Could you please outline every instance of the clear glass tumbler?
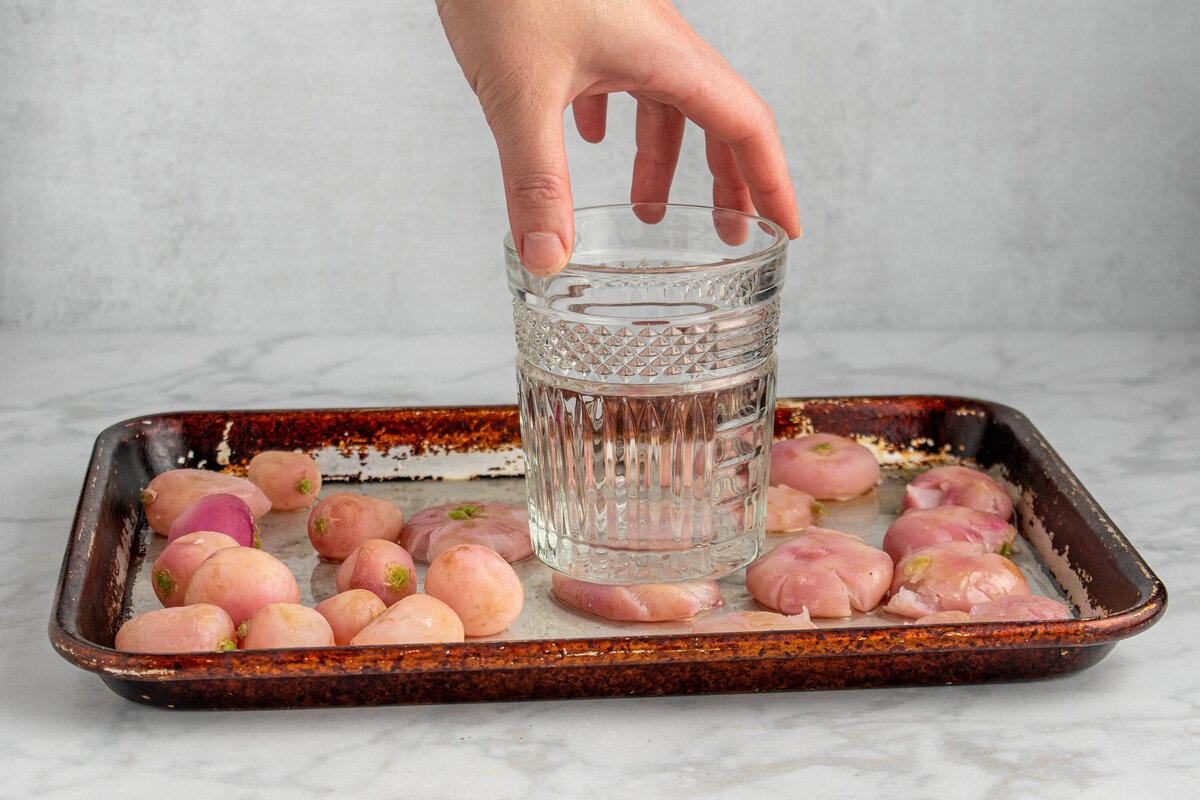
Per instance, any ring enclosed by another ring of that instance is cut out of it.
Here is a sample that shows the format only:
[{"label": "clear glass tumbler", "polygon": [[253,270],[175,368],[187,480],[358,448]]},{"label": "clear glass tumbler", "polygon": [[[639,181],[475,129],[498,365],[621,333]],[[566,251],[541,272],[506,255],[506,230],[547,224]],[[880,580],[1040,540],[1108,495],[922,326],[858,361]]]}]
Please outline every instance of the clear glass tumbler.
[{"label": "clear glass tumbler", "polygon": [[779,299],[785,268],[787,237],[775,223],[744,213],[696,206],[640,204],[577,209],[573,260],[562,272],[546,279],[534,276],[521,266],[510,234],[505,240],[507,275],[514,298],[520,416],[534,551],[548,566],[570,576],[598,583],[666,582],[718,577],[751,562],[762,546],[773,417]]}]

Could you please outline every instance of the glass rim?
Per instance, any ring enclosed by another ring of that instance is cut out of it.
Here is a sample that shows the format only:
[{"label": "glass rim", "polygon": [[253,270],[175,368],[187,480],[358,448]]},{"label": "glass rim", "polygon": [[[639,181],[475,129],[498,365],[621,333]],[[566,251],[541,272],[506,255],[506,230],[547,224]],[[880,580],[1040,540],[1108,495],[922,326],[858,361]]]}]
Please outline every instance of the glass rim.
[{"label": "glass rim", "polygon": [[[608,274],[649,273],[660,275],[680,274],[719,269],[737,268],[744,265],[773,259],[785,252],[789,242],[786,232],[775,222],[752,213],[728,208],[695,204],[660,202],[644,202],[640,203],[621,203],[576,207],[573,213],[576,220],[582,215],[592,215],[602,212],[624,209],[636,213],[633,209],[644,208],[662,209],[664,214],[674,210],[687,214],[702,212],[709,214],[718,212],[744,218],[773,236],[771,243],[766,247],[746,254],[697,263],[681,265],[645,264],[618,266],[590,264],[575,261],[572,247],[572,257],[561,271],[575,274],[598,273]],[[511,262],[521,263],[515,247],[515,242],[510,229],[505,235],[503,240],[506,256]],[[645,223],[649,228],[659,223]]]}]

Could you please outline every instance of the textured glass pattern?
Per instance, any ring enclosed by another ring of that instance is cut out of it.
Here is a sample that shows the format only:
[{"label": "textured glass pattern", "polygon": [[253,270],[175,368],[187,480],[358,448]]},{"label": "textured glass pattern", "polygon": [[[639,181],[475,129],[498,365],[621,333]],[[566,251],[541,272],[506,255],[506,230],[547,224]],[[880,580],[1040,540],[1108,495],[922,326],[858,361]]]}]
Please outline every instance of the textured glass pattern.
[{"label": "textured glass pattern", "polygon": [[531,306],[514,299],[514,317],[518,350],[531,365],[562,376],[586,380],[624,379],[627,383],[666,383],[702,380],[737,372],[761,362],[774,348],[778,333],[779,298],[737,316],[720,321],[681,323],[657,322],[624,324],[620,321],[591,322],[567,318],[543,307]]}]

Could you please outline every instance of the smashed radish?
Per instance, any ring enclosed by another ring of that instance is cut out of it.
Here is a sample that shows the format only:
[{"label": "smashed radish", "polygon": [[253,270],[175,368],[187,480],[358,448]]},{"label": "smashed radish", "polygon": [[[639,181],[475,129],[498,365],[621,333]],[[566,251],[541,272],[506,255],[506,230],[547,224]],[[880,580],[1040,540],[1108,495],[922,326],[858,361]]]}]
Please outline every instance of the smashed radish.
[{"label": "smashed radish", "polygon": [[512,563],[533,555],[527,508],[496,503],[472,502],[440,505],[417,512],[404,525],[400,539],[401,543],[417,561],[427,563],[449,547],[459,544],[479,544],[490,548]]},{"label": "smashed radish", "polygon": [[818,433],[793,439],[776,442],[771,447],[770,481],[771,485],[784,485],[806,492],[819,500],[845,499],[859,495],[873,488],[879,480],[880,466],[873,452],[864,446],[845,437],[823,433]]},{"label": "smashed radish", "polygon": [[187,587],[195,570],[215,551],[223,548],[241,546],[234,538],[222,533],[210,531],[195,531],[179,537],[169,543],[153,564],[151,575],[154,592],[165,607],[183,606]]},{"label": "smashed radish", "polygon": [[1040,595],[1009,594],[990,601],[972,606],[969,613],[973,619],[992,621],[1025,621],[1071,619],[1073,615],[1067,607],[1058,601]]},{"label": "smashed radish", "polygon": [[380,539],[372,539],[362,543],[349,555],[337,571],[335,579],[338,591],[343,592],[352,589],[364,589],[376,595],[385,605],[389,606],[417,591],[417,573],[413,560],[404,548],[394,542]]},{"label": "smashed radish", "polygon": [[910,552],[897,563],[888,601],[882,611],[900,616],[917,619],[942,611],[971,611],[971,607],[1009,595],[1030,595],[1031,591],[1019,568],[1006,557],[987,551],[986,545],[976,542],[953,541],[936,543]]},{"label": "smashed radish", "polygon": [[390,500],[340,491],[323,498],[313,507],[308,520],[308,537],[322,559],[333,561],[343,561],[360,545],[369,540],[383,540],[395,543],[399,540],[405,517],[399,506]]},{"label": "smashed radish", "polygon": [[983,472],[963,466],[938,466],[930,469],[914,478],[909,484],[902,499],[902,509],[926,509],[941,506],[962,506],[993,514],[1006,521],[1012,518],[1012,501],[1003,485]]},{"label": "smashed radish", "polygon": [[724,602],[717,581],[694,581],[675,583],[655,583],[624,585],[606,585],[587,582],[556,573],[552,577],[552,593],[555,598],[572,609],[609,620],[639,622],[660,622],[687,619],[705,610],[721,606]]},{"label": "smashed radish", "polygon": [[241,649],[293,648],[323,647],[335,645],[334,633],[327,619],[314,609],[295,603],[271,603],[258,609],[238,629]]},{"label": "smashed radish", "polygon": [[245,501],[255,519],[267,513],[271,507],[270,501],[262,491],[247,479],[212,471],[189,468],[180,468],[156,475],[138,497],[144,506],[147,521],[151,528],[160,535],[167,535],[174,520],[198,499],[206,495],[224,493],[236,495]]},{"label": "smashed radish", "polygon": [[994,600],[972,606],[969,611],[954,610],[935,612],[916,619],[914,624],[940,624],[970,622],[1029,621],[1072,619],[1072,613],[1065,605],[1053,599],[1037,595],[1012,594],[999,597]]},{"label": "smashed radish", "polygon": [[767,608],[787,614],[801,613],[806,609],[813,617],[847,617],[854,611],[871,611],[886,593],[894,575],[891,557],[854,535],[810,526],[806,532],[788,540],[749,565],[746,572],[746,587],[755,600]]},{"label": "smashed radish", "polygon": [[984,544],[988,551],[1008,555],[1017,532],[1011,525],[997,515],[961,506],[946,505],[927,509],[912,509],[902,514],[887,529],[882,544],[883,549],[896,563],[909,552],[934,543],[949,541],[970,541]]},{"label": "smashed radish", "polygon": [[478,544],[463,544],[450,547],[435,557],[428,567],[425,578],[425,593],[441,600],[451,607],[462,622],[467,636],[483,636],[499,633],[518,618],[524,601],[524,592],[519,578],[509,563],[495,551]]},{"label": "smashed radish", "polygon": [[185,604],[210,603],[220,606],[229,614],[235,625],[239,625],[260,608],[271,603],[298,603],[302,600],[299,586],[294,576],[285,564],[270,554],[258,549],[243,547],[231,547],[216,550],[195,569],[184,594]]},{"label": "smashed radish", "polygon": [[813,524],[819,517],[829,515],[822,504],[808,493],[783,485],[768,487],[765,528],[766,532],[788,532],[801,530]]},{"label": "smashed radish", "polygon": [[465,638],[464,625],[452,608],[444,602],[427,594],[414,594],[394,604],[362,629],[351,641],[352,646],[462,642]]},{"label": "smashed radish", "polygon": [[177,653],[231,650],[235,648],[235,626],[229,615],[220,607],[210,604],[194,604],[178,607],[159,609],[143,613],[128,620],[117,630],[114,645],[117,650],[137,653]]},{"label": "smashed radish", "polygon": [[316,500],[322,484],[320,469],[314,460],[305,453],[271,450],[257,453],[247,465],[248,479],[262,490],[269,499],[274,511],[293,511],[309,508]]}]

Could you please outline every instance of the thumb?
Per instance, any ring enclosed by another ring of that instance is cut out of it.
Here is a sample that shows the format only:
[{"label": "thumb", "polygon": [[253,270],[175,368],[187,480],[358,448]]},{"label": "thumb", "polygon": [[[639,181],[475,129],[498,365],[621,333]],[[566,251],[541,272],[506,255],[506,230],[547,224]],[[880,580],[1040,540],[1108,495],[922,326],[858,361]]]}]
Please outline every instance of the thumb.
[{"label": "thumb", "polygon": [[489,118],[499,152],[511,232],[518,255],[528,271],[540,276],[549,276],[561,270],[569,260],[574,239],[573,206],[564,140],[562,109],[551,109],[532,120],[528,115],[508,114],[496,119]]}]

